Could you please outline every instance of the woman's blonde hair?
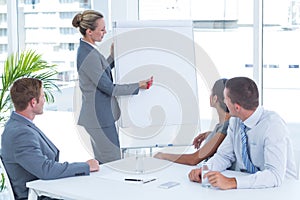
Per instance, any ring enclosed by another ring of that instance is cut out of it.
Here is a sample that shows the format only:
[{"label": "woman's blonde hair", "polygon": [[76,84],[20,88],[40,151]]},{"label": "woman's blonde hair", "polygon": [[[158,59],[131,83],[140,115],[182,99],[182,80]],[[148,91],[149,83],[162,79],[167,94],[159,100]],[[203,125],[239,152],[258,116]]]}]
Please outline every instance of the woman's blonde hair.
[{"label": "woman's blonde hair", "polygon": [[96,21],[99,19],[103,18],[103,15],[99,12],[92,10],[86,10],[85,12],[79,13],[75,15],[72,21],[72,25],[76,28],[79,27],[79,29],[80,33],[84,36],[86,35],[86,31],[87,29],[94,30],[96,29]]}]

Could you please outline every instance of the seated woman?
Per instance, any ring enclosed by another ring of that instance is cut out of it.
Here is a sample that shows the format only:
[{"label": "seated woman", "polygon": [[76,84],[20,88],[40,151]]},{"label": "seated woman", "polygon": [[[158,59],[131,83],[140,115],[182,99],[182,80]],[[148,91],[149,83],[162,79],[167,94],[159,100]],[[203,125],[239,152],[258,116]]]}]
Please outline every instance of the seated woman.
[{"label": "seated woman", "polygon": [[[218,79],[215,83],[212,89],[212,92],[210,96],[210,106],[216,109],[220,121],[216,125],[213,131],[210,131],[200,134],[194,139],[193,144],[197,150],[197,151],[191,154],[172,154],[159,152],[153,156],[156,158],[167,160],[182,164],[192,165],[196,165],[202,161],[209,158],[215,153],[217,149],[224,139],[226,135],[230,117],[228,109],[224,102],[224,98],[223,91],[225,87],[226,79]],[[206,143],[199,149],[200,145],[205,140]]]}]

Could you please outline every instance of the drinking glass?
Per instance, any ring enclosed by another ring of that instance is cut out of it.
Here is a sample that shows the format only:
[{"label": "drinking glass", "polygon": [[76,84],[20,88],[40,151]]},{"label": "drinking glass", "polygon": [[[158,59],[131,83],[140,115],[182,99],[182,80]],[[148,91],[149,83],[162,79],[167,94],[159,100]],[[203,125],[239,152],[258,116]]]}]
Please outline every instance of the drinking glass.
[{"label": "drinking glass", "polygon": [[202,165],[202,171],[201,175],[202,185],[204,187],[211,187],[211,184],[209,182],[207,176],[205,179],[204,176],[205,174],[212,170],[212,165],[211,163],[203,162]]},{"label": "drinking glass", "polygon": [[146,155],[145,150],[143,150],[139,149],[141,150],[136,150],[135,159],[136,157],[136,173],[144,173],[144,160]]}]

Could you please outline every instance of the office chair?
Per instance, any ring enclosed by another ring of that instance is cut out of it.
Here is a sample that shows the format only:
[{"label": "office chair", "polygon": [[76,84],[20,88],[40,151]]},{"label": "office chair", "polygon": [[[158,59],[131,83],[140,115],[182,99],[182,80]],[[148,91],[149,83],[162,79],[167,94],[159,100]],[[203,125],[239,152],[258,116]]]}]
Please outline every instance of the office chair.
[{"label": "office chair", "polygon": [[[8,194],[9,200],[14,200],[14,195],[10,182],[9,178],[7,174],[4,166],[2,160],[1,155],[0,157],[0,169],[1,173],[3,173],[5,179],[5,183],[4,183],[6,187],[7,191],[8,189]],[[0,194],[1,196],[1,192]]]},{"label": "office chair", "polygon": [[300,178],[300,150],[296,149],[294,149],[294,154],[296,165],[297,175],[298,176],[296,177],[298,181]]}]

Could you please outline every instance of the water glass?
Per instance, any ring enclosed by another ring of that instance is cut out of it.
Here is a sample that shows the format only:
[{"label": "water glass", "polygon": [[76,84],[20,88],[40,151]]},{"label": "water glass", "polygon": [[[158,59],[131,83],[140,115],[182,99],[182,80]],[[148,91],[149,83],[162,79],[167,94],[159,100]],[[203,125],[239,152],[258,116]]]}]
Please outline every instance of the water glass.
[{"label": "water glass", "polygon": [[202,184],[203,187],[211,187],[211,184],[209,182],[207,176],[205,179],[204,176],[205,174],[212,170],[212,165],[211,163],[203,162],[202,165],[202,172],[201,176]]},{"label": "water glass", "polygon": [[145,154],[146,154],[144,150],[136,150],[136,155],[135,153],[136,162],[135,160],[136,164],[136,173],[144,173],[144,164]]}]

